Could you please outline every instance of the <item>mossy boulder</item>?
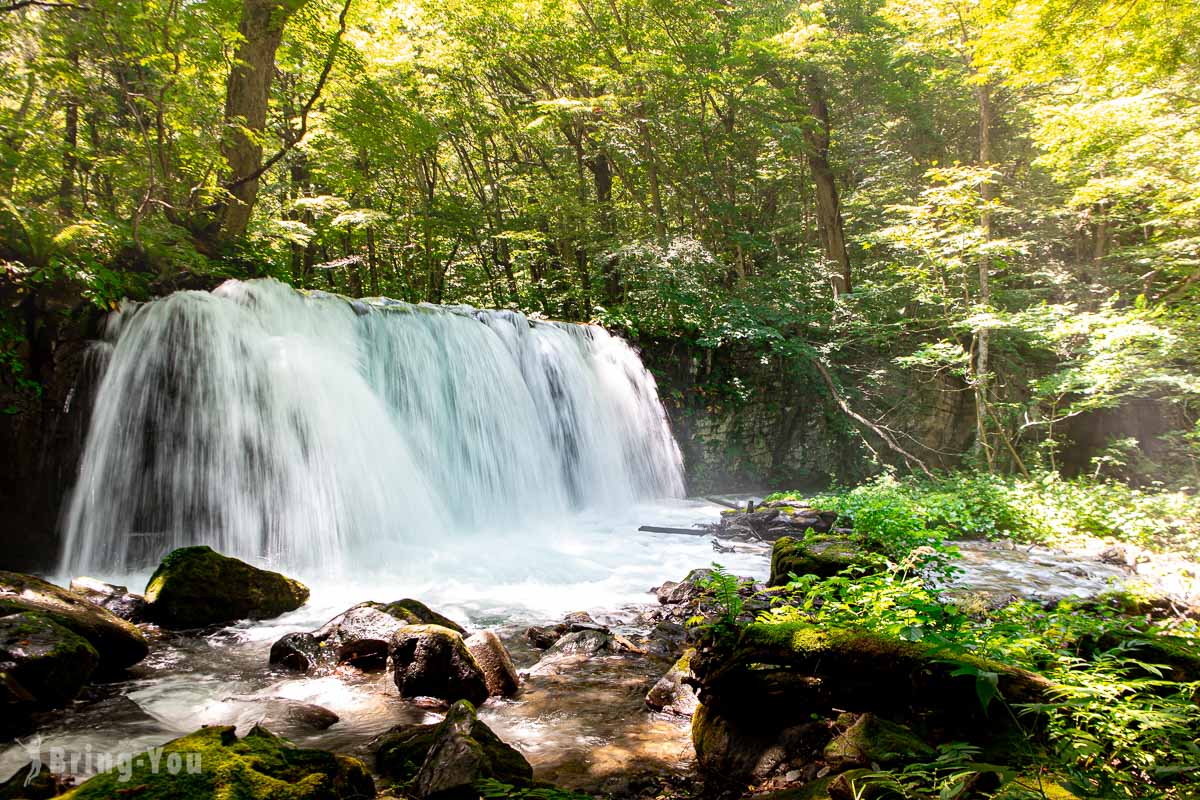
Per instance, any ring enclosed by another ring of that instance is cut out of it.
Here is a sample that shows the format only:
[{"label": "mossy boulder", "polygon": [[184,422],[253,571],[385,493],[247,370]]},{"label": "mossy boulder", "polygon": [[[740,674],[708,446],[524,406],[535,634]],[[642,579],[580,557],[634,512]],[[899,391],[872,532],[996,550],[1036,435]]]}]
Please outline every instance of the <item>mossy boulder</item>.
[{"label": "mossy boulder", "polygon": [[907,727],[882,719],[871,713],[863,713],[825,747],[823,754],[826,760],[835,764],[876,765],[887,766],[898,764],[919,762],[933,758],[936,751],[918,737]]},{"label": "mossy boulder", "polygon": [[431,624],[404,626],[395,631],[389,642],[389,655],[392,661],[394,681],[402,697],[430,697],[443,699],[452,702],[465,699],[475,704],[483,703],[490,694],[481,668],[466,646],[460,633],[449,628]]},{"label": "mossy boulder", "polygon": [[395,727],[376,738],[371,745],[375,758],[375,771],[381,776],[399,784],[407,784],[416,776],[435,740],[435,733],[439,725],[437,723],[424,725],[404,725]]},{"label": "mossy boulder", "polygon": [[411,784],[412,793],[421,798],[473,800],[479,796],[474,784],[483,779],[493,779],[503,783],[523,788],[532,785],[533,771],[527,760],[516,750],[501,740],[484,724],[478,720],[474,707],[469,702],[460,700],[451,706],[446,716],[433,733],[433,743]]},{"label": "mossy boulder", "polygon": [[309,589],[299,582],[275,572],[260,569],[234,558],[221,555],[206,545],[176,549],[167,555],[151,577],[145,592],[147,616],[164,627],[182,629],[234,622],[241,619],[268,619],[299,608],[309,597]]},{"label": "mossy boulder", "polygon": [[852,539],[840,536],[810,536],[805,538],[784,537],[777,540],[772,549],[771,568],[768,586],[780,586],[789,583],[789,574],[831,577],[853,567],[869,573],[882,571],[886,565],[885,559]]},{"label": "mossy boulder", "polygon": [[150,650],[143,634],[137,627],[78,595],[34,576],[0,571],[0,617],[27,612],[36,612],[87,640],[99,657],[99,670],[104,673],[116,673],[144,659]]},{"label": "mossy boulder", "polygon": [[33,695],[13,674],[14,662],[5,662],[0,665],[0,741],[25,734],[32,726],[32,715],[38,708],[38,701]]},{"label": "mossy boulder", "polygon": [[97,652],[87,640],[39,612],[25,612],[0,618],[0,659],[5,671],[18,686],[31,697],[36,707],[47,708],[64,706],[75,698],[94,672],[100,660]]},{"label": "mossy boulder", "polygon": [[426,605],[415,599],[407,598],[378,606],[384,611],[394,617],[405,620],[410,624],[416,625],[425,624],[432,624],[451,629],[462,635],[466,635],[466,630],[459,624],[447,617],[431,609]]},{"label": "mossy boulder", "polygon": [[321,750],[301,749],[257,725],[239,740],[233,726],[215,726],[198,730],[132,760],[132,770],[115,770],[98,775],[62,797],[74,800],[109,800],[115,796],[132,800],[187,800],[205,798],[236,798],[240,800],[344,800],[375,797],[375,786],[364,764],[356,759]]},{"label": "mossy boulder", "polygon": [[743,720],[731,719],[701,704],[697,706],[692,716],[691,735],[698,763],[702,770],[724,782],[759,782],[784,773],[798,762],[807,762],[811,753],[818,749],[827,737],[827,726],[821,722],[796,719],[784,727],[779,727],[777,719],[769,716],[769,711],[760,709],[762,725],[746,724]]}]

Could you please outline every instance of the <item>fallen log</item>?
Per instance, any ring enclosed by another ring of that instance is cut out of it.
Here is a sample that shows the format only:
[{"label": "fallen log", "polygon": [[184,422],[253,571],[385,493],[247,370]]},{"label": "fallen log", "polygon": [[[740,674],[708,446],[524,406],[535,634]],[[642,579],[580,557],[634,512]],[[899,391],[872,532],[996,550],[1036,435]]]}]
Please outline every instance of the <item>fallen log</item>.
[{"label": "fallen log", "polygon": [[742,507],[738,503],[733,503],[714,497],[705,497],[704,499],[712,503],[736,510],[741,511]]},{"label": "fallen log", "polygon": [[696,536],[705,536],[710,535],[710,531],[699,529],[680,528],[659,526],[643,525],[637,530],[644,532],[687,535]]}]

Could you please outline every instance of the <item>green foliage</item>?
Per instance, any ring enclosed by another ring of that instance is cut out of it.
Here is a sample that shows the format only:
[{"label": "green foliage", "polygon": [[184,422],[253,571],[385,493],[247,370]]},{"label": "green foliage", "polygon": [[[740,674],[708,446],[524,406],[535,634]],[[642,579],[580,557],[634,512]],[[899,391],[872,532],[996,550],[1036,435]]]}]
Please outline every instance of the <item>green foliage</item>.
[{"label": "green foliage", "polygon": [[490,800],[593,800],[591,795],[555,787],[519,788],[490,778],[478,781],[475,785],[480,797]]},{"label": "green foliage", "polygon": [[736,627],[744,607],[744,602],[740,594],[742,582],[737,576],[730,573],[721,565],[714,562],[711,568],[713,573],[704,580],[702,586],[711,592],[719,610],[717,624],[729,628]]}]

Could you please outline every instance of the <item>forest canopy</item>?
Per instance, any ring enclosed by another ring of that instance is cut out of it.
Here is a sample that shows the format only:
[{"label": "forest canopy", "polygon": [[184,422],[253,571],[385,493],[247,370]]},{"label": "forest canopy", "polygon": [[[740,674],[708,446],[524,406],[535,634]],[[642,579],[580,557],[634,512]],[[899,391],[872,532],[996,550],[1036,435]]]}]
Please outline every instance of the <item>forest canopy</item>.
[{"label": "forest canopy", "polygon": [[[207,288],[228,277],[271,276],[303,288],[408,300],[512,308],[550,317],[601,322],[634,336],[680,339],[704,348],[738,346],[819,370],[832,392],[867,383],[866,355],[952,381],[974,398],[978,463],[1015,473],[1055,464],[1058,425],[1080,414],[1152,397],[1173,419],[1163,456],[1176,483],[1197,480],[1196,294],[1200,280],[1200,5],[1169,0],[533,0],[513,3],[488,0],[0,0],[0,250],[5,378],[37,391],[26,361],[38,314],[73,314],[179,288]],[[1130,444],[1115,440],[1096,470],[1129,471]]]}]

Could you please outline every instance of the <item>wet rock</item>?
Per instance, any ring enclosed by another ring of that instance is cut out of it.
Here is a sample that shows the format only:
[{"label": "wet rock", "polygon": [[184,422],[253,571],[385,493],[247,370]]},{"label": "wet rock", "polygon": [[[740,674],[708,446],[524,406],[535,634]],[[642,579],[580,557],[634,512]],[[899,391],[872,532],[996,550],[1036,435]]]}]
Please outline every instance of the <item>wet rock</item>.
[{"label": "wet rock", "polygon": [[886,568],[884,559],[851,540],[836,536],[815,536],[802,539],[784,537],[775,542],[772,551],[770,579],[767,583],[771,586],[786,585],[789,581],[789,574],[804,575],[812,574],[821,577],[831,577],[853,566],[867,572],[877,572]]},{"label": "wet rock", "polygon": [[89,577],[82,577],[71,580],[70,591],[82,597],[86,600],[109,611],[118,617],[132,623],[146,622],[145,609],[146,603],[144,597],[129,591],[127,587],[111,584]]},{"label": "wet rock", "polygon": [[431,624],[400,627],[390,639],[389,652],[394,668],[394,681],[402,697],[432,697],[452,701],[464,699],[476,704],[484,702],[489,694],[484,674],[466,646],[460,633],[445,627]]},{"label": "wet rock", "polygon": [[0,618],[0,664],[13,683],[8,689],[17,706],[28,703],[27,695],[38,708],[61,707],[73,700],[89,679],[99,663],[99,655],[87,640],[39,612],[24,612]]},{"label": "wet rock", "polygon": [[443,721],[434,732],[432,745],[412,784],[413,792],[420,798],[462,798],[466,800],[479,797],[474,785],[480,780],[489,778],[518,787],[530,786],[533,778],[532,768],[521,754],[501,740],[477,718],[471,703],[460,701],[452,705]]},{"label": "wet rock", "polygon": [[595,630],[608,631],[607,627],[597,622],[588,612],[579,611],[568,613],[563,619],[562,624],[565,628],[566,632],[574,632],[586,630]]},{"label": "wet rock", "polygon": [[388,604],[365,602],[352,607],[332,619],[316,631],[287,634],[272,645],[269,658],[270,662],[299,672],[312,673],[326,672],[340,665],[349,665],[365,671],[384,670],[387,665],[389,643],[395,632],[406,625],[419,624],[421,616],[433,618],[440,616],[431,611],[418,617],[406,604],[422,604],[409,600]]},{"label": "wet rock", "polygon": [[434,742],[438,724],[398,726],[377,737],[369,746],[375,755],[375,769],[378,774],[399,783],[406,783],[416,776]]},{"label": "wet rock", "polygon": [[649,634],[647,649],[651,654],[669,656],[676,656],[682,652],[687,638],[687,630],[683,623],[672,620],[662,620],[656,624]]},{"label": "wet rock", "polygon": [[382,605],[380,609],[397,618],[404,619],[410,624],[416,625],[425,624],[430,624],[448,628],[462,635],[466,635],[466,630],[459,624],[447,617],[431,609],[419,601],[409,598]]},{"label": "wet rock", "polygon": [[356,759],[320,750],[301,749],[257,725],[239,740],[233,726],[212,726],[164,744],[159,758],[145,757],[132,759],[132,775],[123,780],[119,770],[99,775],[85,782],[67,796],[74,800],[110,800],[115,797],[174,798],[179,799],[227,797],[243,800],[273,800],[278,797],[298,800],[359,800],[376,796],[374,784],[364,764]]},{"label": "wet rock", "polygon": [[618,651],[618,646],[610,633],[600,630],[582,630],[567,634],[560,638],[552,647],[548,649],[543,657],[549,659],[573,656],[579,656],[590,657]]},{"label": "wet rock", "polygon": [[256,702],[257,710],[262,715],[259,720],[261,725],[282,728],[295,728],[303,730],[325,730],[340,721],[340,717],[332,711],[319,705],[294,700],[287,698],[270,698]]},{"label": "wet rock", "polygon": [[520,686],[520,678],[509,654],[499,637],[493,631],[482,631],[465,639],[464,643],[483,673],[489,694],[493,696],[508,696],[516,693]]},{"label": "wet rock", "polygon": [[98,606],[67,590],[36,577],[12,572],[0,572],[0,617],[28,611],[36,612],[82,637],[94,648],[99,657],[99,671],[110,674],[118,672],[142,660],[148,654],[149,648],[145,637],[137,627]]},{"label": "wet rock", "polygon": [[259,569],[237,559],[222,555],[206,546],[179,548],[167,555],[151,577],[145,592],[147,616],[164,627],[181,629],[228,623],[243,619],[269,619],[299,608],[308,598],[310,590],[301,583],[275,572]]},{"label": "wet rock", "polygon": [[525,630],[525,638],[532,646],[538,649],[546,649],[550,647],[564,635],[565,631],[558,626],[532,626]]},{"label": "wet rock", "polygon": [[[823,754],[826,760],[832,764],[865,766],[878,765],[886,766],[929,760],[934,756],[936,751],[904,726],[881,719],[871,713],[865,713],[860,715],[825,747]],[[839,723],[850,721],[845,719],[839,719]]]},{"label": "wet rock", "polygon": [[668,581],[656,590],[656,595],[660,604],[669,605],[687,605],[698,601],[707,592],[706,585],[713,577],[713,570],[706,568],[701,568],[690,571],[682,582],[677,583]]},{"label": "wet rock", "polygon": [[0,739],[7,739],[24,734],[31,728],[33,712],[38,709],[38,702],[31,692],[22,685],[11,672],[15,662],[2,662],[0,666]]},{"label": "wet rock", "polygon": [[695,689],[683,681],[694,677],[690,667],[690,661],[695,651],[689,649],[651,689],[646,696],[646,706],[658,711],[691,718],[698,704]]}]

